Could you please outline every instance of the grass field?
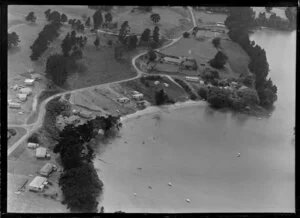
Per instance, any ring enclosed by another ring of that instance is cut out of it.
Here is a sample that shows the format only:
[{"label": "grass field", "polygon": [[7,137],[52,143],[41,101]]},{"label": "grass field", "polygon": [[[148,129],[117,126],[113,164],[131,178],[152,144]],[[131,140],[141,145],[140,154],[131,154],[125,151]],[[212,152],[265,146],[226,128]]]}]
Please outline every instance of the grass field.
[{"label": "grass field", "polygon": [[147,28],[153,30],[155,26],[150,17],[151,13],[155,13],[157,13],[160,15],[161,19],[158,24],[160,31],[161,35],[164,35],[169,37],[178,36],[178,33],[188,29],[192,27],[192,24],[190,19],[190,15],[187,10],[181,7],[153,7],[152,12],[148,13],[141,12],[137,10],[131,13],[131,11],[134,6],[120,6],[115,8],[112,12],[113,16],[113,22],[118,21],[118,29],[124,21],[128,21],[129,25],[131,28],[131,32],[138,34],[140,34]]},{"label": "grass field", "polygon": [[248,55],[247,54],[237,43],[227,40],[222,40],[221,43],[221,49],[228,57],[228,63],[234,72],[239,76],[239,75],[244,73],[248,74],[249,73],[248,66],[250,60]]},{"label": "grass field", "polygon": [[226,14],[212,13],[210,14],[203,11],[198,11],[194,10],[195,17],[197,22],[199,26],[205,25],[214,24],[217,22],[225,22],[227,16]]},{"label": "grass field", "polygon": [[[135,90],[139,92],[144,94],[144,96],[145,100],[146,100],[152,104],[155,104],[155,100],[154,95],[155,97],[155,91],[159,91],[160,89],[164,89],[168,96],[175,101],[181,101],[185,100],[188,96],[184,90],[180,87],[175,84],[167,78],[166,77],[162,77],[160,81],[160,84],[156,85],[155,86],[154,81],[148,80],[149,82],[149,87],[147,87],[143,84],[141,82],[139,78],[135,80],[122,83],[121,86],[132,91]],[[163,84],[161,83],[166,83],[170,85],[167,87]]]},{"label": "grass field", "polygon": [[12,129],[16,130],[16,132],[17,132],[15,136],[10,136],[12,137],[8,140],[7,145],[9,147],[15,143],[17,141],[24,135],[25,135],[27,131],[25,131],[27,130],[21,127],[13,127]]}]

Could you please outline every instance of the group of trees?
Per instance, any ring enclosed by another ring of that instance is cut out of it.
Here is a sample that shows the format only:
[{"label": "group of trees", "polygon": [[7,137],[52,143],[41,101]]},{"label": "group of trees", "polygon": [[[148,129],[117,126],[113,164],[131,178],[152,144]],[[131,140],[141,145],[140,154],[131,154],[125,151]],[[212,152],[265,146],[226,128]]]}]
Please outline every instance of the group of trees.
[{"label": "group of trees", "polygon": [[83,36],[77,37],[75,32],[74,29],[71,33],[67,33],[66,37],[63,40],[63,41],[61,45],[62,51],[63,54],[54,54],[48,57],[46,64],[46,68],[45,73],[46,73],[46,77],[50,78],[56,85],[60,86],[64,85],[67,79],[67,77],[74,65],[76,68],[76,60],[82,58],[82,50],[86,44],[87,42],[87,37],[81,37]]},{"label": "group of trees", "polygon": [[30,22],[35,23],[36,19],[37,19],[34,13],[35,12],[29,12],[29,13],[25,18],[26,21]]},{"label": "group of trees", "polygon": [[46,113],[44,126],[48,132],[50,137],[54,137],[57,142],[53,150],[55,153],[59,153],[62,165],[64,169],[59,180],[59,184],[64,196],[63,204],[67,204],[67,207],[73,212],[97,212],[98,198],[102,191],[103,185],[102,181],[99,178],[92,164],[94,156],[94,152],[89,143],[98,133],[98,129],[103,129],[106,137],[113,130],[121,128],[120,117],[109,116],[107,117],[97,117],[93,120],[89,120],[85,124],[77,126],[70,124],[64,127],[64,128],[60,133],[56,126],[56,117],[65,112],[70,112],[71,108],[69,104],[65,101],[61,101],[58,97],[49,102],[46,106]]},{"label": "group of trees", "polygon": [[225,24],[229,30],[228,34],[231,39],[239,44],[246,51],[250,58],[249,69],[255,76],[255,87],[259,97],[261,106],[266,107],[272,106],[277,99],[277,87],[273,83],[271,79],[267,79],[268,74],[269,70],[269,66],[266,55],[265,50],[260,47],[261,46],[255,45],[255,41],[250,41],[248,33],[249,29],[254,26],[254,14],[253,10],[249,7],[237,7],[235,8],[230,8],[229,16],[226,18]]},{"label": "group of trees", "polygon": [[[111,24],[113,19],[112,15],[108,10],[104,16],[104,20],[103,18],[102,11],[104,10],[98,9],[93,15],[94,29],[99,29],[97,28],[104,26],[102,27],[107,27]],[[114,23],[113,27],[117,27],[117,23]]]},{"label": "group of trees", "polygon": [[20,42],[19,36],[15,33],[17,32],[11,32],[13,33],[8,33],[8,49],[10,49],[14,47],[17,47],[19,42]]},{"label": "group of trees", "polygon": [[59,36],[59,30],[61,26],[61,16],[59,12],[55,11],[51,12],[50,8],[49,10],[45,11],[45,15],[47,19],[50,23],[46,25],[43,29],[39,34],[37,39],[36,39],[31,47],[32,53],[30,57],[32,61],[38,60],[39,57],[47,50],[49,43]]},{"label": "group of trees", "polygon": [[264,12],[260,12],[258,18],[255,19],[255,25],[259,26],[263,26],[271,28],[279,29],[284,30],[288,30],[292,28],[291,25],[292,23],[287,20],[283,19],[275,14],[276,13],[272,13],[269,18],[266,17],[266,13]]},{"label": "group of trees", "polygon": [[77,31],[80,32],[84,32],[85,27],[83,23],[81,23],[81,20],[77,19],[69,19],[68,23],[71,25],[72,29]]}]

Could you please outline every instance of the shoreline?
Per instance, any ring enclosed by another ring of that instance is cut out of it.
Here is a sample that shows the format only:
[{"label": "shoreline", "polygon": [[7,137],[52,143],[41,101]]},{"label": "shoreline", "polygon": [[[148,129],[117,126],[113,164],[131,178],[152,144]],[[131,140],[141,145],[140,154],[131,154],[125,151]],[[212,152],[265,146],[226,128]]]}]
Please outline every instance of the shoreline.
[{"label": "shoreline", "polygon": [[184,108],[195,106],[208,106],[208,104],[206,101],[200,100],[196,101],[190,100],[188,100],[184,102],[176,102],[175,104],[158,106],[149,106],[142,110],[139,110],[133,113],[128,114],[121,116],[120,121],[123,122],[127,122],[138,117],[138,118],[142,116],[151,114],[156,113],[164,109],[171,110],[175,110],[179,109]]}]

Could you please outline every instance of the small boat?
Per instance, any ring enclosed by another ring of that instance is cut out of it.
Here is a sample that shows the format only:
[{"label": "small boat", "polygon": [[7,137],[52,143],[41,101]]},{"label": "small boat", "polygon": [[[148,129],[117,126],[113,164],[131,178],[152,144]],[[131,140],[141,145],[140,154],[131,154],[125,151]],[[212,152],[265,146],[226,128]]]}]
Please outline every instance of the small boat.
[{"label": "small boat", "polygon": [[172,183],[170,182],[169,181],[168,186],[172,186]]},{"label": "small boat", "polygon": [[241,154],[239,153],[235,156],[240,157]]},{"label": "small boat", "polygon": [[187,203],[190,203],[190,199],[188,197],[186,200]]}]

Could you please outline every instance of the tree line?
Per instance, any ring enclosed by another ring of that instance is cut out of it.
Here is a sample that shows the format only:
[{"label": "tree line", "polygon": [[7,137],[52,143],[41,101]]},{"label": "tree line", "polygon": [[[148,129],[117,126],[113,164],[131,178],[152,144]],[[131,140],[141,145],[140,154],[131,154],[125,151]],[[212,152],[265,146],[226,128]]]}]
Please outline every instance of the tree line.
[{"label": "tree line", "polygon": [[265,50],[260,47],[259,45],[255,45],[255,41],[250,41],[248,33],[250,29],[254,27],[255,25],[254,19],[255,15],[254,11],[249,7],[236,7],[229,9],[229,15],[226,20],[225,24],[229,30],[228,34],[231,39],[236,42],[246,51],[250,58],[249,69],[255,76],[255,87],[257,91],[260,101],[260,105],[264,107],[268,107],[272,106],[277,99],[277,87],[273,84],[272,80],[267,78],[269,71],[269,66],[266,55]]}]

